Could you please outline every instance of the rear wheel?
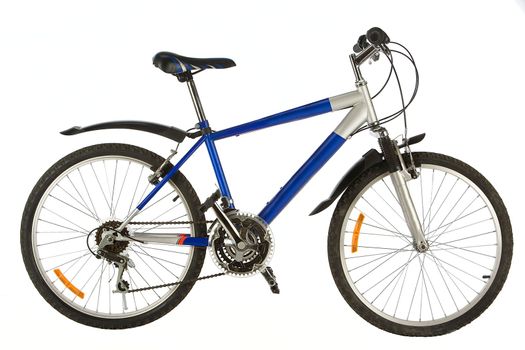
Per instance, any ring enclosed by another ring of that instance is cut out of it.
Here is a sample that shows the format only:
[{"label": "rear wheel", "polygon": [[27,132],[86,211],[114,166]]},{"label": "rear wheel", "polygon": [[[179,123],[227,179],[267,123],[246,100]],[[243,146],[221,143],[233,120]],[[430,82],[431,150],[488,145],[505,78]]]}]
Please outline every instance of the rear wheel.
[{"label": "rear wheel", "polygon": [[413,153],[420,177],[407,183],[429,246],[428,251],[421,253],[415,250],[389,175],[382,164],[367,170],[343,194],[334,212],[329,230],[328,245],[329,262],[335,282],[348,304],[367,321],[384,330],[398,334],[412,336],[433,336],[451,332],[471,322],[489,306],[502,288],[511,264],[513,240],[510,220],[500,197],[487,180],[473,168],[451,157],[432,153]]},{"label": "rear wheel", "polygon": [[[163,158],[145,149],[125,144],[100,144],[81,149],[65,157],[52,166],[40,179],[30,195],[26,205],[21,224],[21,243],[23,258],[30,277],[37,289],[47,302],[64,315],[80,323],[101,328],[128,328],[142,325],[158,319],[179,304],[193,287],[192,283],[126,294],[127,309],[120,293],[114,293],[117,273],[115,266],[105,259],[97,259],[92,252],[100,241],[101,226],[117,227],[151,189],[148,177],[163,162]],[[174,246],[121,241],[109,247],[115,253],[128,255],[135,266],[124,271],[124,278],[129,284],[130,290],[178,281],[190,281],[198,277],[205,257],[205,249],[186,246]],[[139,232],[166,233],[186,233],[192,236],[206,236],[205,216],[198,210],[200,202],[192,186],[179,171],[170,181],[136,217],[135,221],[190,221],[194,223],[181,225],[137,225],[128,228]]]}]

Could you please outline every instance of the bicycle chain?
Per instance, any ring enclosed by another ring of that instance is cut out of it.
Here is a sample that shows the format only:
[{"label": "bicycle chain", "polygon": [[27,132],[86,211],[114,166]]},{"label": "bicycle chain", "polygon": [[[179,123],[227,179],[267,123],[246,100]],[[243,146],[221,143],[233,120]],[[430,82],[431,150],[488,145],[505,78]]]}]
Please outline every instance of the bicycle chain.
[{"label": "bicycle chain", "polygon": [[[145,287],[141,288],[131,289],[126,292],[128,293],[133,293],[160,288],[169,287],[179,285],[194,283],[201,280],[213,278],[218,277],[225,275],[225,272],[213,274],[185,281],[180,281],[158,285]],[[204,221],[137,221],[128,223],[128,225],[173,225],[196,224],[205,224],[212,223],[215,221],[209,220]]]}]

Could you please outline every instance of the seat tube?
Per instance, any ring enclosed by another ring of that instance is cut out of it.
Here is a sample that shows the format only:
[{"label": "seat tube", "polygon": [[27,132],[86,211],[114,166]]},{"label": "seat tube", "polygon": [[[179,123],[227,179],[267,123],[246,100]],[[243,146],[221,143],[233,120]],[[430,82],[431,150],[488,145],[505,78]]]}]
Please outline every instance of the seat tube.
[{"label": "seat tube", "polygon": [[230,208],[234,208],[233,200],[230,191],[220,160],[214,141],[209,135],[205,135],[205,142],[210,158],[222,196],[228,198],[228,203]]}]

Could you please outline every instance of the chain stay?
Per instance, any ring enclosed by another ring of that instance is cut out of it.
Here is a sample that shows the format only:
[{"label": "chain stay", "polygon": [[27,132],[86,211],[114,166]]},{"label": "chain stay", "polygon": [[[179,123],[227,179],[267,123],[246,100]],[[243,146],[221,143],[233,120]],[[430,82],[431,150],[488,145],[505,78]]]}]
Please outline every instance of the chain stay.
[{"label": "chain stay", "polygon": [[[222,273],[218,273],[200,277],[186,281],[180,281],[158,285],[128,290],[127,293],[132,293],[139,292],[161,288],[169,287],[177,285],[190,284],[201,280],[213,278],[218,277],[225,275],[223,271]],[[204,221],[139,221],[129,222],[128,225],[174,225],[197,224],[205,224],[212,223],[215,221],[209,220]]]}]

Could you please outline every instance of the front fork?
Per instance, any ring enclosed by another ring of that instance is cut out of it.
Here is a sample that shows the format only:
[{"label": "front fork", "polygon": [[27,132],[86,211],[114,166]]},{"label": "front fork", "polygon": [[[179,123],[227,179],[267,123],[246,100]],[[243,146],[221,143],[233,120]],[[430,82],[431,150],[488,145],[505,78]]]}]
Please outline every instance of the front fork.
[{"label": "front fork", "polygon": [[425,252],[428,248],[428,243],[426,239],[411,196],[407,186],[407,182],[418,176],[412,163],[410,167],[410,172],[408,171],[404,160],[397,145],[396,141],[391,140],[385,128],[380,128],[374,131],[379,135],[378,140],[385,160],[387,164],[391,179],[393,184],[406,222],[413,239],[414,248],[419,252]]}]

